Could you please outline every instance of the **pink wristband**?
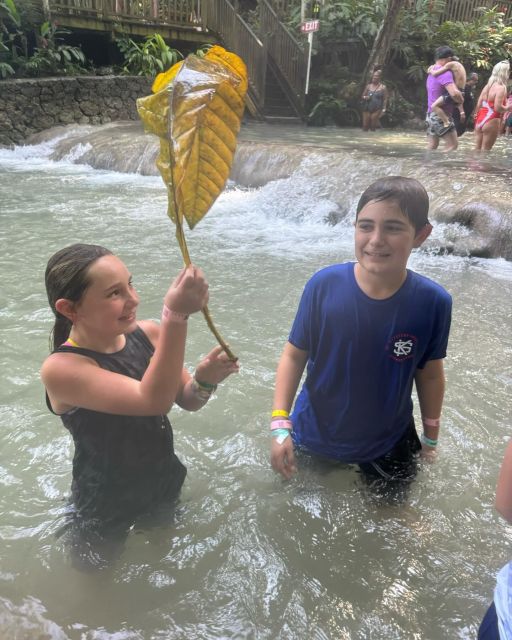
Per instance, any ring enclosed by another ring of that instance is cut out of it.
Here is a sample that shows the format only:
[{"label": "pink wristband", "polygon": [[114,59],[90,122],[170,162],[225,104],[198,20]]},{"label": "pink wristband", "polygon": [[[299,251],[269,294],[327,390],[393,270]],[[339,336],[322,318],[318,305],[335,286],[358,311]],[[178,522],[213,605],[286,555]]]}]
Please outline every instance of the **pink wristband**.
[{"label": "pink wristband", "polygon": [[292,430],[292,422],[289,420],[272,420],[271,423],[270,430],[273,431],[279,429],[283,429]]},{"label": "pink wristband", "polygon": [[163,306],[161,320],[162,318],[162,322],[169,320],[179,323],[184,324],[187,322],[189,316],[172,310],[168,306],[164,304]]},{"label": "pink wristband", "polygon": [[423,425],[431,427],[439,427],[440,425],[440,418],[435,419],[431,418],[426,418],[422,417],[422,421]]}]

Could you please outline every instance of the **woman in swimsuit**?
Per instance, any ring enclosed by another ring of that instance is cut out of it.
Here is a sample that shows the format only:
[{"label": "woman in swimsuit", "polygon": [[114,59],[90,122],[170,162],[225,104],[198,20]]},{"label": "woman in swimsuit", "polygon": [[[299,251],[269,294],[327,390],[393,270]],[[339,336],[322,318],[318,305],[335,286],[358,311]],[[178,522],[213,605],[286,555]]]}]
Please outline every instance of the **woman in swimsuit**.
[{"label": "woman in swimsuit", "polygon": [[366,86],[362,96],[363,105],[362,110],[362,125],[363,131],[374,131],[380,127],[380,118],[385,113],[387,105],[388,95],[387,89],[385,85],[381,83],[382,72],[379,70],[375,70],[372,75],[371,82]]},{"label": "woman in swimsuit", "polygon": [[495,65],[488,82],[482,91],[479,97],[476,108],[475,131],[476,140],[475,147],[478,150],[491,150],[499,133],[501,119],[504,112],[511,110],[506,104],[507,88],[507,82],[510,75],[510,65],[508,61],[501,61]]}]

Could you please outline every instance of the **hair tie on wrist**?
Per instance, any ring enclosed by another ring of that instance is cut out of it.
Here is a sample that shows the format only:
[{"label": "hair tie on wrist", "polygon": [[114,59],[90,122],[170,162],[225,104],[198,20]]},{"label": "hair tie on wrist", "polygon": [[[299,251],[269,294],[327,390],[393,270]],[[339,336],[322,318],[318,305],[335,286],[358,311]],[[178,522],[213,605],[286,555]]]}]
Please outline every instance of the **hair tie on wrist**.
[{"label": "hair tie on wrist", "polygon": [[422,416],[422,421],[423,425],[431,427],[439,427],[440,425],[440,418],[435,418],[437,419],[431,418],[427,418]]},{"label": "hair tie on wrist", "polygon": [[200,399],[205,402],[209,400],[215,389],[206,389],[200,386],[195,378],[192,378],[191,382],[192,386],[193,393]]},{"label": "hair tie on wrist", "polygon": [[171,309],[164,303],[162,310],[162,314],[161,318],[162,322],[169,320],[173,321],[177,323],[185,324],[189,317],[187,314],[180,313],[175,311]]},{"label": "hair tie on wrist", "polygon": [[438,442],[438,440],[436,439],[432,439],[428,437],[424,434],[421,434],[420,439],[421,443],[433,448],[437,446]]},{"label": "hair tie on wrist", "polygon": [[201,388],[212,393],[217,389],[217,384],[213,384],[205,382],[199,381],[194,374],[194,379],[197,385]]}]

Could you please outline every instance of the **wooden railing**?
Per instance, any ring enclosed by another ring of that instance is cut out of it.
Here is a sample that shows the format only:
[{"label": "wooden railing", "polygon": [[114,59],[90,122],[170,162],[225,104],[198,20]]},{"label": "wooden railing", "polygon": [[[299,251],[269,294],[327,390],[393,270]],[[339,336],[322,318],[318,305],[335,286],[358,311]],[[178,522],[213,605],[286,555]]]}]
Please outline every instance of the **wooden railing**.
[{"label": "wooden railing", "polygon": [[101,20],[116,20],[128,22],[133,21],[143,21],[158,25],[202,26],[201,0],[67,0],[49,0],[50,13],[64,14],[94,17]]},{"label": "wooden railing", "polygon": [[288,85],[294,100],[299,107],[303,107],[305,95],[306,61],[305,50],[288,30],[280,21],[278,16],[267,0],[260,0],[260,6],[261,36],[269,55]]},{"label": "wooden railing", "polygon": [[512,21],[512,0],[447,0],[445,8],[441,16],[441,22],[446,20],[468,22],[473,21],[478,14],[475,9],[483,7],[489,9],[495,6],[505,13],[505,20],[508,22]]},{"label": "wooden railing", "polygon": [[229,0],[209,0],[204,6],[203,13],[208,29],[221,36],[225,45],[243,59],[247,67],[251,92],[258,108],[263,108],[265,98],[266,58],[266,52],[261,41],[246,23],[236,12],[234,7]]}]

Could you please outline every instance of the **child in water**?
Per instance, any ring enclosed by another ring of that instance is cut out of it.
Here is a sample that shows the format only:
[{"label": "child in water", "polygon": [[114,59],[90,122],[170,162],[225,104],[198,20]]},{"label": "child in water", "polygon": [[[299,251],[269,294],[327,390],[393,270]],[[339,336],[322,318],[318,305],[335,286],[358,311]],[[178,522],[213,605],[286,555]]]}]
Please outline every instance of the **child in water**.
[{"label": "child in water", "polygon": [[[277,369],[271,425],[271,461],[273,469],[289,479],[296,471],[294,446],[331,460],[358,464],[367,479],[408,480],[414,477],[417,451],[434,452],[437,445],[445,383],[443,366],[451,319],[451,297],[441,286],[406,268],[412,250],[422,245],[433,229],[428,219],[429,200],[425,188],[415,179],[393,176],[379,179],[366,189],[358,202],[355,225],[355,254],[358,261],[329,266],[316,273],[306,285],[292,328]],[[420,440],[416,433],[411,395],[413,382],[416,386],[422,418],[423,433]],[[308,374],[290,416],[291,409],[305,366]]]},{"label": "child in water", "polygon": [[76,244],[58,251],[48,262],[45,279],[49,303],[56,319],[53,330],[53,352],[44,361],[41,371],[49,409],[60,418],[73,437],[75,448],[73,463],[72,498],[75,511],[72,530],[74,558],[80,564],[101,567],[119,547],[131,525],[143,516],[169,512],[178,495],[187,471],[174,453],[172,428],[166,414],[175,403],[192,412],[204,406],[220,382],[238,370],[238,364],[229,360],[220,347],[214,348],[197,366],[193,377],[183,368],[188,316],[204,308],[208,300],[208,285],[201,270],[194,265],[182,270],[165,293],[161,323],[137,320],[136,313],[139,299],[132,282],[132,276],[122,261],[105,248],[96,245]]},{"label": "child in water", "polygon": [[[460,91],[464,94],[466,83],[466,72],[464,67],[454,56],[452,60],[435,70],[435,65],[429,66],[428,73],[434,76],[439,76],[447,71],[451,71],[453,75],[455,84]],[[443,108],[444,105],[450,104],[455,106],[459,112],[460,121],[464,122],[466,116],[463,107],[463,103],[456,103],[446,90],[430,107],[442,121],[447,131],[452,129],[454,125],[450,124],[450,120]]]}]

